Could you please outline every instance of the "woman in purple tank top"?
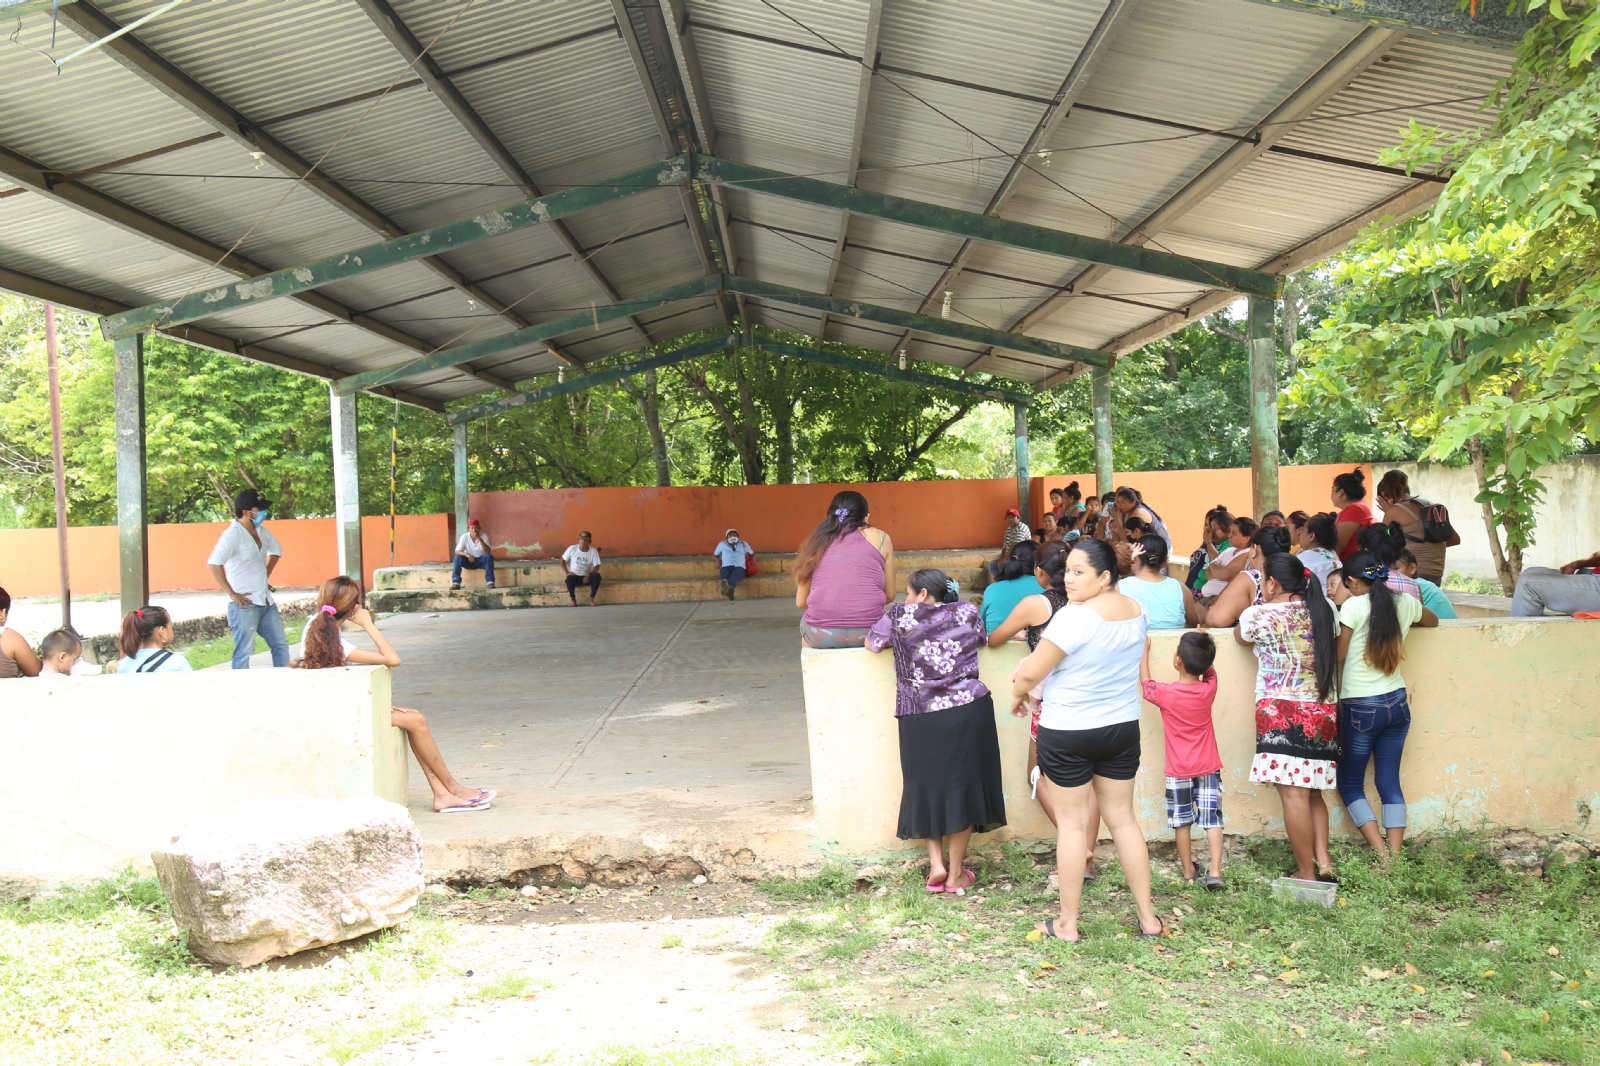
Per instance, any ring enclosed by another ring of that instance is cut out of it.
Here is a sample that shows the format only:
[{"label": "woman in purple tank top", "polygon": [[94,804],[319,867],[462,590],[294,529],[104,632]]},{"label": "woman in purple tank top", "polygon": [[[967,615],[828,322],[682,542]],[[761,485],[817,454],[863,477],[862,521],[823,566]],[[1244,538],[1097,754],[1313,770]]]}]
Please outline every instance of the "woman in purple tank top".
[{"label": "woman in purple tank top", "polygon": [[801,624],[802,642],[809,647],[823,649],[862,647],[869,629],[883,616],[886,604],[893,601],[895,585],[893,547],[888,534],[871,526],[867,500],[858,492],[847,490],[835,494],[825,518],[800,548],[795,569],[797,588],[796,604],[805,611]]}]

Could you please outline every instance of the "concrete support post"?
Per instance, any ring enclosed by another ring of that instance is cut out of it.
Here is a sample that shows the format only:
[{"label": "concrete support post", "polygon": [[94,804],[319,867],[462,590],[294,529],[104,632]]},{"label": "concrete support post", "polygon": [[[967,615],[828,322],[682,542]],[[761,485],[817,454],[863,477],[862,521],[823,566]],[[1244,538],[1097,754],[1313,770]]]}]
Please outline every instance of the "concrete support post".
[{"label": "concrete support post", "polygon": [[358,581],[363,581],[361,513],[359,485],[357,394],[340,395],[336,389],[330,389],[330,404],[334,467],[336,532],[339,572]]},{"label": "concrete support post", "polygon": [[119,338],[114,342],[114,389],[121,609],[123,614],[143,607],[149,601],[145,411],[144,339],[143,333]]},{"label": "concrete support post", "polygon": [[1030,512],[1030,479],[1029,474],[1027,408],[1024,404],[1015,404],[1014,409],[1016,474],[1018,493],[1018,508],[1025,521],[1032,527],[1034,520]]},{"label": "concrete support post", "polygon": [[1257,520],[1269,511],[1279,509],[1279,450],[1278,381],[1275,320],[1276,301],[1260,297],[1250,297],[1247,334],[1249,346],[1249,374],[1251,407],[1252,509]]},{"label": "concrete support post", "polygon": [[467,423],[462,423],[454,426],[454,506],[456,530],[454,534],[458,537],[465,534],[469,518],[467,430]]},{"label": "concrete support post", "polygon": [[1093,406],[1094,470],[1096,482],[1096,495],[1102,495],[1113,490],[1114,471],[1113,464],[1110,379],[1111,370],[1097,367],[1091,370]]}]

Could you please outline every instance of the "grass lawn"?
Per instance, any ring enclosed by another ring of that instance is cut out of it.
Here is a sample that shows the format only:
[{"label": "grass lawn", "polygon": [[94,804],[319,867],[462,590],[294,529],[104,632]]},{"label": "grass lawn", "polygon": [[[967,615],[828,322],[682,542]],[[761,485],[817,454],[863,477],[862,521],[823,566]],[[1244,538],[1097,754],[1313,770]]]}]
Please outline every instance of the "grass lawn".
[{"label": "grass lawn", "polygon": [[1454,572],[1446,576],[1442,588],[1446,590],[1492,596],[1504,596],[1505,593],[1498,579],[1473,577]]},{"label": "grass lawn", "polygon": [[1227,890],[1213,894],[1176,880],[1169,864],[1158,870],[1154,901],[1173,932],[1160,942],[1134,938],[1133,903],[1114,864],[1086,894],[1081,942],[1071,945],[1029,936],[1036,921],[1055,913],[1056,899],[1043,893],[1048,868],[1016,850],[978,868],[980,881],[963,899],[925,893],[918,870],[879,885],[881,894],[857,891],[853,872],[839,868],[807,882],[767,884],[771,896],[807,905],[775,930],[767,951],[809,997],[808,1016],[868,1062],[945,1066],[1009,1066],[1020,1063],[1182,1063],[1314,1066],[1337,1063],[1496,1066],[1506,1063],[1600,1063],[1600,936],[1600,864],[1590,861],[1552,871],[1548,880],[1506,871],[1484,853],[1480,839],[1467,835],[1432,839],[1382,872],[1353,846],[1334,851],[1342,873],[1339,905],[1330,909],[1273,898],[1267,883],[1293,864],[1283,841],[1263,841],[1226,868]]},{"label": "grass lawn", "polygon": [[[233,640],[231,635],[225,635],[183,646],[174,645],[174,649],[184,655],[195,671],[231,661],[233,652]],[[299,643],[307,618],[303,616],[284,620],[284,626],[288,642],[292,648]],[[265,641],[258,635],[254,649],[257,654],[270,650]]]}]

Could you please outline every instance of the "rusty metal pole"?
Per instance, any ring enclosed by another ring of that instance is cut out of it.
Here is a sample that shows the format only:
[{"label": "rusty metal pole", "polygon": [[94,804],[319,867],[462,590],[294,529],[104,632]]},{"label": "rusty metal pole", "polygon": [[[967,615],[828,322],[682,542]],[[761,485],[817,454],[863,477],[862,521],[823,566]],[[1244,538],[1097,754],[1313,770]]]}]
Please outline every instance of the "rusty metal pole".
[{"label": "rusty metal pole", "polygon": [[66,496],[65,491],[63,430],[60,386],[58,341],[54,305],[46,303],[45,317],[54,478],[55,508],[60,578],[62,629],[72,630],[71,603]]}]

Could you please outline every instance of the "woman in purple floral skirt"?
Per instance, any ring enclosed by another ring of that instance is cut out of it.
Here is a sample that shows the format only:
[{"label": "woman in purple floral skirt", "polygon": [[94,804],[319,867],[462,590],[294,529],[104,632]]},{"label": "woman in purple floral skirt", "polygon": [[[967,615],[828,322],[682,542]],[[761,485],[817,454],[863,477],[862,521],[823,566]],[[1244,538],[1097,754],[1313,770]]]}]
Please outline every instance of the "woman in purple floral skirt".
[{"label": "woman in purple floral skirt", "polygon": [[[896,709],[904,785],[897,834],[902,839],[926,839],[930,861],[927,890],[934,893],[963,891],[976,877],[962,867],[972,832],[991,832],[1006,824],[999,748],[992,697],[978,677],[977,652],[987,638],[977,606],[957,600],[957,585],[940,569],[922,569],[910,576],[905,604],[891,604],[866,637],[866,647],[873,652],[893,648],[897,684]],[[948,863],[941,844],[948,838]]]}]

